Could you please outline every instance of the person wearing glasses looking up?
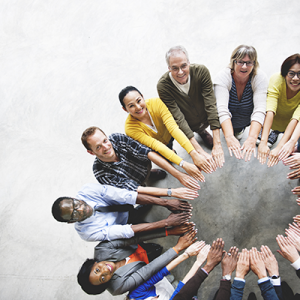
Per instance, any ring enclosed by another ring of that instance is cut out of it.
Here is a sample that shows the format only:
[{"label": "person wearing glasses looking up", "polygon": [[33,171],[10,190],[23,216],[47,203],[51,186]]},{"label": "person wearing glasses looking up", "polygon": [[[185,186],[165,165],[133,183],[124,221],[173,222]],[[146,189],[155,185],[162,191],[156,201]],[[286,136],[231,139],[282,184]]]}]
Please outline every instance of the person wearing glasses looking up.
[{"label": "person wearing glasses looking up", "polygon": [[[122,189],[107,185],[102,185],[94,183],[90,183],[83,186],[75,198],[69,197],[60,197],[53,203],[52,210],[52,214],[55,219],[60,222],[71,223],[75,224],[75,228],[81,238],[87,241],[99,241],[121,239],[127,239],[135,236],[135,234],[147,231],[152,231],[161,228],[180,225],[188,222],[191,216],[192,207],[189,203],[175,199],[163,199],[148,195]],[[142,218],[143,208],[133,208],[134,204],[149,205],[161,205],[172,211],[182,211],[178,214],[171,214],[164,220],[151,223],[142,223]]]},{"label": "person wearing glasses looking up", "polygon": [[[299,123],[300,115],[300,63],[300,54],[294,54],[285,59],[281,67],[281,73],[277,73],[271,76],[269,83],[267,101],[267,112],[261,136],[261,140],[258,149],[258,158],[261,164],[264,164],[268,157],[268,167],[271,167],[277,164],[279,160],[283,160],[289,156],[294,151],[295,145],[300,134],[300,127]],[[270,151],[269,147],[271,147],[277,140],[279,133],[284,133],[280,141],[276,147]],[[270,129],[274,130],[270,133]]]},{"label": "person wearing glasses looking up", "polygon": [[[233,153],[236,158],[241,159],[245,157],[245,161],[249,161],[253,153],[256,158],[256,141],[260,131],[264,122],[266,107],[267,87],[268,83],[266,75],[258,68],[259,66],[256,49],[253,46],[239,45],[232,53],[229,66],[217,74],[214,83],[214,90],[216,98],[220,123],[226,140],[230,155]],[[241,147],[239,140],[242,138],[245,128],[250,125],[249,135]]]},{"label": "person wearing glasses looking up", "polygon": [[[160,98],[168,108],[179,127],[188,138],[197,152],[205,158],[206,162],[210,164],[213,170],[216,170],[216,167],[222,167],[224,163],[224,154],[221,143],[220,136],[220,125],[216,105],[216,100],[214,95],[210,72],[204,65],[196,64],[190,64],[188,53],[186,49],[182,46],[176,46],[169,49],[165,56],[168,67],[168,71],[158,80],[157,89]],[[194,136],[194,132],[198,133],[208,148],[212,150],[211,155],[203,150],[197,141]],[[209,125],[212,132],[213,138],[206,129]]]}]

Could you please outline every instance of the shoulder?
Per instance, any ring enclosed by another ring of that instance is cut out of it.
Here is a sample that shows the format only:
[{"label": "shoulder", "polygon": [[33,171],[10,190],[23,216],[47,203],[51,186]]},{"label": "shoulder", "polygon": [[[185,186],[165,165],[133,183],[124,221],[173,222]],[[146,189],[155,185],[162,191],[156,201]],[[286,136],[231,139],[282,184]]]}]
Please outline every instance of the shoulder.
[{"label": "shoulder", "polygon": [[256,74],[253,78],[251,83],[253,88],[261,86],[261,87],[266,88],[267,88],[268,84],[267,76],[266,75],[262,70],[258,69]]},{"label": "shoulder", "polygon": [[171,81],[169,77],[169,72],[167,72],[163,74],[159,80],[157,84],[157,88],[161,88],[165,86],[165,84],[167,84],[171,82]]},{"label": "shoulder", "polygon": [[190,73],[199,74],[206,74],[208,73],[209,75],[209,71],[208,69],[205,65],[199,64],[190,64]]},{"label": "shoulder", "polygon": [[279,72],[274,74],[270,77],[269,84],[270,85],[274,85],[278,86],[284,83],[285,83],[285,79],[283,78]]},{"label": "shoulder", "polygon": [[231,71],[232,70],[228,67],[219,72],[216,76],[214,80],[214,84],[225,85],[231,84],[232,82]]}]

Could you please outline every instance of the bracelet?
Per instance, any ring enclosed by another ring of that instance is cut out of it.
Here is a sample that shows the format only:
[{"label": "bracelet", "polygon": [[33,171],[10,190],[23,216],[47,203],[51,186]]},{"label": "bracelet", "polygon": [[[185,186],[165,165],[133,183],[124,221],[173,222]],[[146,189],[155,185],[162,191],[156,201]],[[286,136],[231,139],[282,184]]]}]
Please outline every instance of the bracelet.
[{"label": "bracelet", "polygon": [[166,236],[168,236],[168,232],[166,227],[165,230]]},{"label": "bracelet", "polygon": [[185,251],[184,254],[185,252],[188,256],[189,258],[190,256],[190,254],[189,253]]},{"label": "bracelet", "polygon": [[181,162],[179,164],[180,167],[182,167],[185,161],[183,160],[181,160]]}]

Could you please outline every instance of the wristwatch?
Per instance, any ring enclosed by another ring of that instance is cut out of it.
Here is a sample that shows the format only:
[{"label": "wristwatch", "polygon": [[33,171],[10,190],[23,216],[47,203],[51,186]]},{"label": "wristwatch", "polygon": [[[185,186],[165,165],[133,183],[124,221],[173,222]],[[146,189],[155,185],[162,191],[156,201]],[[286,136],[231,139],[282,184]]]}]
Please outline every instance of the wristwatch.
[{"label": "wristwatch", "polygon": [[171,197],[172,193],[171,188],[168,188],[167,192],[167,196],[170,197]]},{"label": "wristwatch", "polygon": [[221,278],[224,280],[231,280],[231,275],[228,274],[224,276]]},{"label": "wristwatch", "polygon": [[278,279],[279,277],[279,275],[274,275],[270,278],[274,279]]}]

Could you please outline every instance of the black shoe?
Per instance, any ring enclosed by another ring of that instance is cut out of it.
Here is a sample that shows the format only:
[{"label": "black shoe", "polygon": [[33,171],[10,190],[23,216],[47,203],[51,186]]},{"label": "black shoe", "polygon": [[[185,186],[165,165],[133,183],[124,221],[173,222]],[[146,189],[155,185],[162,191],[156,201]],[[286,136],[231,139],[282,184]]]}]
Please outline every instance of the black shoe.
[{"label": "black shoe", "polygon": [[198,133],[201,137],[204,142],[208,148],[212,149],[213,147],[213,138],[207,130],[204,130],[204,131],[200,133],[199,131]]},{"label": "black shoe", "polygon": [[248,300],[257,300],[256,295],[252,292],[251,292],[248,297]]},{"label": "black shoe", "polygon": [[156,258],[161,255],[163,248],[163,247],[158,244],[154,243],[146,243],[143,242],[139,243],[141,247],[145,250],[146,250],[149,262],[153,261]]},{"label": "black shoe", "polygon": [[278,131],[271,131],[270,135],[269,133],[268,141],[267,143],[268,147],[272,147],[276,142],[278,138],[280,132]]},{"label": "black shoe", "polygon": [[284,281],[282,281],[281,284],[282,291],[283,297],[284,300],[290,300],[294,298],[294,293],[288,284]]},{"label": "black shoe", "polygon": [[151,169],[149,179],[152,180],[160,180],[166,178],[167,174],[164,170],[158,169]]}]

